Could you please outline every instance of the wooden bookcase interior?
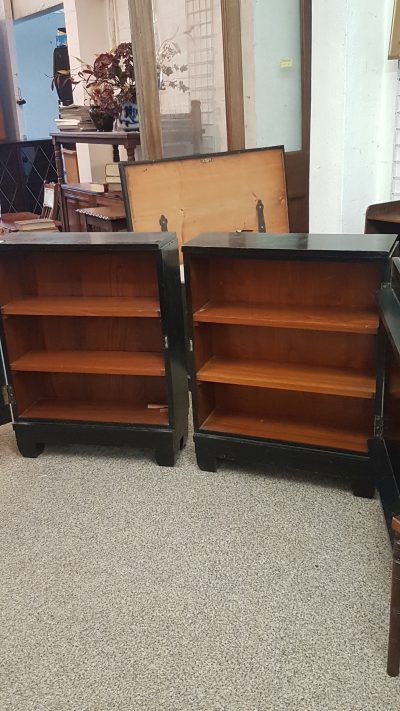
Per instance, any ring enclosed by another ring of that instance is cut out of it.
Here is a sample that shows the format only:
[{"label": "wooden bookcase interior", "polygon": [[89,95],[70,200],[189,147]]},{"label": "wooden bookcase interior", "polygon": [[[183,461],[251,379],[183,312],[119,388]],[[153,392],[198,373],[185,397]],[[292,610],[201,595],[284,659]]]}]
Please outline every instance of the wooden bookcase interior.
[{"label": "wooden bookcase interior", "polygon": [[195,410],[196,426],[199,431],[233,434],[319,446],[361,453],[368,452],[367,440],[374,434],[374,401],[376,385],[377,338],[379,319],[374,297],[381,282],[381,268],[378,263],[254,260],[190,255],[188,259],[191,290],[197,406]]},{"label": "wooden bookcase interior", "polygon": [[157,252],[92,252],[33,252],[3,255],[0,264],[0,297],[3,329],[16,403],[16,417],[25,419],[66,420],[157,425],[167,425],[169,420],[157,274]]}]

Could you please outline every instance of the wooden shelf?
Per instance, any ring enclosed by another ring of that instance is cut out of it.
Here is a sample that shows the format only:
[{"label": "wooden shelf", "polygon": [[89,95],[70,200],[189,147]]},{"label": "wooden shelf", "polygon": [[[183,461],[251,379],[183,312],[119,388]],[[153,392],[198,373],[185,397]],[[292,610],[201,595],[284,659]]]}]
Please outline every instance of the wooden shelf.
[{"label": "wooden shelf", "polygon": [[353,432],[346,429],[338,429],[326,426],[285,420],[261,419],[247,414],[229,413],[218,411],[213,411],[201,426],[201,430],[221,432],[303,444],[311,444],[318,446],[341,449],[357,452],[368,452],[367,435],[359,432]]},{"label": "wooden shelf", "polygon": [[87,402],[50,400],[44,399],[33,404],[20,414],[21,418],[33,419],[68,420],[87,422],[111,422],[129,424],[168,425],[168,414],[167,407],[152,407],[128,405],[121,403],[115,404],[108,402]]},{"label": "wooden shelf", "polygon": [[375,375],[359,371],[280,363],[271,363],[263,361],[243,360],[234,360],[218,357],[213,357],[197,372],[197,380],[200,381],[251,386],[263,388],[334,395],[370,399],[375,395]]},{"label": "wooden shelf", "polygon": [[47,316],[93,316],[158,318],[161,314],[158,299],[149,297],[72,297],[34,297],[14,300],[4,305],[1,309],[2,315]]},{"label": "wooden shelf", "polygon": [[30,351],[11,363],[11,371],[18,372],[75,373],[98,374],[133,375],[156,376],[165,376],[164,359],[162,353],[144,352],[100,351]]},{"label": "wooden shelf", "polygon": [[373,334],[377,333],[379,323],[377,313],[372,311],[329,307],[322,308],[306,306],[272,306],[241,303],[208,302],[202,308],[195,312],[193,318],[196,323],[214,323],[256,326],[268,326],[281,328],[354,333]]}]

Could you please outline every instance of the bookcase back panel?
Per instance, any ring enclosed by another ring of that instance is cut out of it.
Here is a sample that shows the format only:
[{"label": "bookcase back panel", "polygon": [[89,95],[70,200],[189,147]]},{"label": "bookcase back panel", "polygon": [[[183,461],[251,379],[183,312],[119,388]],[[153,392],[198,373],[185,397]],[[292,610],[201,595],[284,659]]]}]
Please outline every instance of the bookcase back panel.
[{"label": "bookcase back panel", "polygon": [[362,429],[371,434],[373,406],[373,401],[368,402],[360,399],[321,395],[309,393],[299,393],[258,388],[249,388],[240,386],[215,384],[215,408],[220,409],[225,409],[254,415],[258,417],[278,417],[296,421],[304,419],[313,422],[321,422],[335,426],[340,422],[348,426]]},{"label": "bookcase back panel", "polygon": [[134,231],[157,231],[160,227],[159,222],[161,214],[167,217],[169,230],[176,232],[180,246],[202,232],[215,231],[258,230],[257,201],[262,200],[264,207],[264,214],[267,230],[276,233],[287,233],[289,228],[283,148],[275,148],[207,156],[143,163],[131,163],[124,165],[128,206]]},{"label": "bookcase back panel", "polygon": [[373,370],[376,362],[377,339],[375,335],[370,335],[289,329],[213,324],[196,324],[194,330],[195,338],[196,370],[214,356],[230,359],[238,359],[310,365],[359,370]]},{"label": "bookcase back panel", "polygon": [[162,341],[161,324],[159,319],[84,317],[80,318],[60,317],[16,317],[3,317],[4,330],[7,346],[8,355],[11,362],[30,351],[56,351],[60,350],[85,351],[92,351],[155,352],[162,353]]},{"label": "bookcase back panel", "polygon": [[191,257],[190,264],[193,310],[197,310],[208,301],[255,304],[297,305],[342,307],[347,309],[358,308],[376,308],[375,299],[375,291],[380,286],[381,277],[379,265],[375,263],[318,262],[261,260],[233,259],[214,258],[208,259]]},{"label": "bookcase back panel", "polygon": [[242,386],[202,383],[198,390],[198,419],[197,426],[202,430],[284,441],[367,453],[369,438],[373,436],[373,401],[368,401],[332,396],[325,396],[306,393],[298,393],[259,388],[250,388]]},{"label": "bookcase back panel", "polygon": [[[119,406],[129,406],[133,409],[138,408],[145,410],[167,409],[167,395],[165,378],[116,376],[112,375],[92,375],[49,373],[15,373],[13,379],[16,398],[18,415],[24,417],[27,410],[43,401],[58,403],[61,411],[64,403],[64,418],[68,420],[69,405],[75,402],[80,403],[86,403],[99,407],[99,415],[107,404],[114,418]],[[102,416],[103,421],[109,421],[105,410]]]},{"label": "bookcase back panel", "polygon": [[4,305],[11,300],[29,296],[54,297],[72,296],[125,297],[158,297],[156,257],[152,254],[122,252],[108,253],[101,252],[73,253],[50,253],[42,252],[13,256],[3,255],[0,265],[0,304]]}]

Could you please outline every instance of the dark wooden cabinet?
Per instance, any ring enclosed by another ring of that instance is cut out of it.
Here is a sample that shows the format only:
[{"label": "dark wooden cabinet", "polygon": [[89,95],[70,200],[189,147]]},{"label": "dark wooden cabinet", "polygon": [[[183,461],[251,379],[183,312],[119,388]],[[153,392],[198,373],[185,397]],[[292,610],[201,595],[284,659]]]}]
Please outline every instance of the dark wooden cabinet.
[{"label": "dark wooden cabinet", "polygon": [[67,235],[26,234],[7,238],[0,246],[0,294],[3,355],[6,375],[3,386],[3,413],[8,399],[11,405],[18,447],[23,456],[36,457],[47,442],[72,442],[139,446],[155,450],[158,463],[171,466],[186,440],[188,399],[184,354],[183,320],[176,236],[172,234],[90,234]]},{"label": "dark wooden cabinet", "polygon": [[372,440],[380,436],[383,411],[384,364],[383,357],[384,339],[380,331],[376,291],[389,281],[391,258],[397,248],[395,236],[310,235],[209,234],[196,238],[183,247],[189,323],[190,374],[193,398],[196,454],[200,469],[215,471],[219,458],[269,465],[278,460],[298,468],[333,471],[348,470],[353,479],[355,493],[372,496],[375,480],[371,451]]},{"label": "dark wooden cabinet", "polygon": [[381,427],[381,436],[374,444],[378,487],[389,531],[392,537],[391,521],[393,516],[400,515],[400,260],[396,257],[393,261],[392,277],[390,284],[383,285],[378,294],[378,300],[381,317],[385,349],[385,374],[383,408]]}]

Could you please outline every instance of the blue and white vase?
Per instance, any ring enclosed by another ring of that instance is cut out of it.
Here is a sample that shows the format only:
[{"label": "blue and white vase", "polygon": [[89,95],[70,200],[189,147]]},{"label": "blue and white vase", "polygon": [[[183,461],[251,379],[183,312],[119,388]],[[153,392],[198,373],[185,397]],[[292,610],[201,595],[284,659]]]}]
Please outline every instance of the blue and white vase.
[{"label": "blue and white vase", "polygon": [[125,131],[133,131],[139,129],[139,123],[138,108],[136,103],[132,102],[125,102],[122,106],[121,112],[119,116],[119,123],[121,128]]}]

